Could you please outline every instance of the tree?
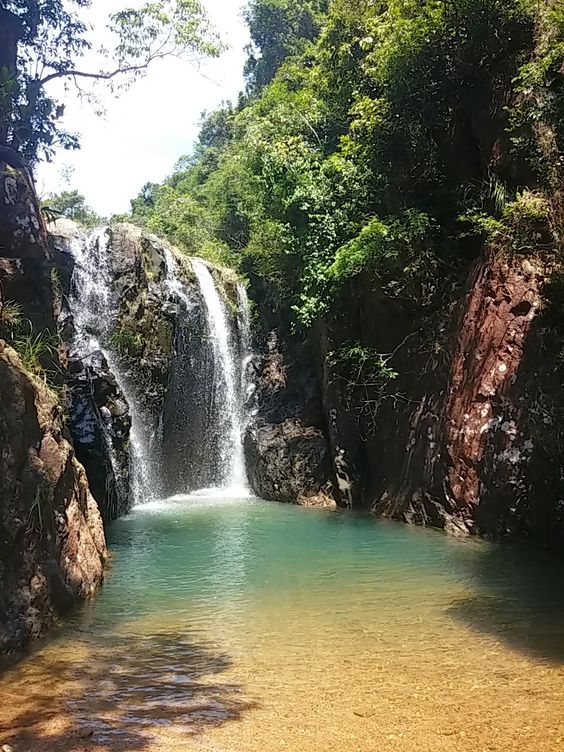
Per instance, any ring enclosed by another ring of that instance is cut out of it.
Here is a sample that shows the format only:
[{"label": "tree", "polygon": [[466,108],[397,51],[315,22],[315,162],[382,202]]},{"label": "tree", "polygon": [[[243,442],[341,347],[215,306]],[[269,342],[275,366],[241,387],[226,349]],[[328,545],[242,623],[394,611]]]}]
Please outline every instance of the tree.
[{"label": "tree", "polygon": [[70,190],[55,194],[51,194],[42,203],[45,208],[65,217],[77,222],[87,227],[94,227],[104,222],[104,220],[86,204],[85,197],[76,190]]},{"label": "tree", "polygon": [[157,197],[157,192],[159,188],[158,184],[150,182],[147,182],[142,188],[138,196],[131,200],[131,213],[138,218],[146,217],[154,210]]},{"label": "tree", "polygon": [[108,26],[114,41],[113,50],[102,50],[109,66],[98,70],[81,69],[79,61],[91,47],[87,34],[87,28],[80,16],[80,9],[89,5],[89,0],[51,0],[47,3],[36,0],[0,0],[0,147],[8,147],[32,163],[40,156],[50,157],[54,147],[78,148],[78,136],[61,131],[58,122],[64,111],[64,106],[48,94],[46,87],[54,79],[64,79],[67,84],[75,84],[80,91],[80,82],[102,80],[112,87],[128,85],[144,73],[153,61],[170,56],[192,59],[218,54],[221,47],[199,0],[164,0],[148,3],[138,8],[128,8],[110,15]]},{"label": "tree", "polygon": [[247,50],[249,57],[245,65],[245,75],[249,92],[258,93],[270,82],[286,57],[302,54],[307,44],[314,41],[319,33],[322,19],[328,5],[327,0],[251,0],[244,16],[249,28],[251,43]]},{"label": "tree", "polygon": [[[541,185],[549,175],[553,185],[561,185],[559,152],[547,142],[557,144],[564,127],[562,87],[564,52],[561,0],[387,0],[251,0],[246,16],[252,41],[247,69],[249,96],[235,108],[225,105],[204,119],[195,152],[181,160],[163,186],[151,189],[152,202],[141,195],[134,205],[133,220],[166,236],[192,254],[206,255],[208,247],[221,250],[224,260],[263,279],[276,290],[280,304],[299,324],[308,326],[318,317],[347,302],[358,275],[406,308],[431,310],[451,284],[465,258],[479,247],[476,235],[504,227],[500,206],[517,195],[516,171],[523,162]],[[541,132],[545,154],[535,147]],[[500,142],[488,141],[497,132]]]}]

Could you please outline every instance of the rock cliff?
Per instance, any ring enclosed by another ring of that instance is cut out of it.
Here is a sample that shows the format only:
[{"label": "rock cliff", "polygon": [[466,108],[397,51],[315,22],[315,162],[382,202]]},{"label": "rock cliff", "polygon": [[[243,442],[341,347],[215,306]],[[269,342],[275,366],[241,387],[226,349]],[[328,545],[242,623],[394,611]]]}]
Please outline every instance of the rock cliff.
[{"label": "rock cliff", "polygon": [[30,639],[40,636],[53,620],[56,613],[69,605],[73,599],[91,595],[102,582],[106,551],[102,520],[97,506],[90,492],[83,467],[77,461],[64,426],[61,408],[56,396],[38,379],[27,373],[15,351],[0,340],[0,519],[1,552],[0,565],[0,653],[14,650]]},{"label": "rock cliff", "polygon": [[[560,545],[564,531],[564,482],[561,475],[564,388],[562,358],[564,330],[560,309],[560,271],[554,255],[524,256],[487,248],[475,262],[461,269],[458,280],[436,309],[427,313],[402,307],[361,278],[355,280],[347,313],[319,320],[310,338],[306,356],[289,386],[279,352],[266,352],[258,382],[259,416],[246,443],[252,481],[262,496],[293,502],[327,488],[340,506],[371,508],[375,514],[441,528],[458,535],[525,536],[548,545]],[[334,355],[354,337],[368,353],[384,353],[395,376],[389,380],[344,378]],[[304,422],[305,404],[318,406]]]},{"label": "rock cliff", "polygon": [[[418,370],[420,389],[413,387],[404,393],[409,401],[401,403],[393,424],[399,440],[385,433],[397,456],[386,472],[377,472],[373,505],[377,513],[444,528],[457,533],[471,532],[499,536],[517,533],[553,543],[561,536],[562,519],[558,501],[556,456],[549,460],[546,451],[546,435],[557,416],[554,407],[561,401],[561,386],[552,378],[548,396],[534,392],[533,382],[539,377],[539,368],[530,361],[531,350],[544,350],[548,341],[560,335],[547,324],[542,290],[548,275],[544,264],[516,256],[506,257],[486,253],[470,272],[466,291],[444,324],[449,348],[426,361],[431,377]],[[381,438],[370,442],[376,468]],[[553,374],[557,364],[553,358],[547,370]],[[411,365],[417,364],[417,355],[411,353]],[[545,405],[539,409],[539,397]]]}]

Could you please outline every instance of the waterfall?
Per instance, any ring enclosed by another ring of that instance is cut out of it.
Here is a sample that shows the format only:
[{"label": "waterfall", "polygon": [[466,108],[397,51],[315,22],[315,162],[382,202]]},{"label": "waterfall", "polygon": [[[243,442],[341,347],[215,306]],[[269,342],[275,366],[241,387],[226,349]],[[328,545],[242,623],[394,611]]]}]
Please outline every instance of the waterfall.
[{"label": "waterfall", "polygon": [[124,259],[105,228],[85,232],[78,232],[66,242],[74,261],[69,300],[75,328],[70,354],[89,364],[98,352],[103,354],[129,406],[131,421],[130,445],[132,497],[135,505],[150,499],[211,487],[246,489],[247,484],[242,440],[249,398],[247,372],[250,361],[250,329],[248,300],[243,286],[234,282],[227,284],[231,304],[216,283],[207,263],[197,258],[190,259],[194,275],[184,273],[182,261],[165,245],[153,240],[150,276],[138,284],[146,285],[158,321],[172,324],[171,358],[166,367],[167,382],[159,385],[163,390],[161,413],[157,416],[137,383],[132,363],[120,356],[113,341],[119,321],[122,293],[129,283],[127,275],[132,264],[130,257]]},{"label": "waterfall", "polygon": [[218,446],[219,461],[216,473],[216,486],[242,489],[247,487],[247,482],[243,446],[243,438],[246,396],[245,391],[246,383],[245,372],[249,350],[249,330],[248,304],[244,289],[241,285],[237,285],[237,291],[239,314],[239,335],[236,339],[230,328],[227,306],[221,297],[212,275],[206,263],[202,259],[192,258],[192,264],[205,305],[207,332],[212,345],[213,359],[213,371],[215,402],[214,416]]},{"label": "waterfall", "polygon": [[[107,227],[76,233],[68,240],[68,249],[74,260],[69,299],[69,306],[73,317],[75,333],[71,345],[71,356],[77,357],[88,363],[94,354],[102,352],[129,406],[131,419],[130,444],[132,479],[132,496],[135,504],[155,495],[156,482],[151,470],[150,455],[150,437],[134,392],[130,385],[126,372],[122,369],[110,346],[110,337],[117,317],[119,301],[113,290],[113,277]],[[110,454],[112,465],[116,459]]]}]

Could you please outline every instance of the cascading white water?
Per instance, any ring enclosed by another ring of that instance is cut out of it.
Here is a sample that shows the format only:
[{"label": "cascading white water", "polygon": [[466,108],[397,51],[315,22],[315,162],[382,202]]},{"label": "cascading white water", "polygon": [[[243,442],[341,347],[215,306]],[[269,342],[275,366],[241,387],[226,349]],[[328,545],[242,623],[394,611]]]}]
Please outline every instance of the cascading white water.
[{"label": "cascading white water", "polygon": [[[134,503],[141,503],[164,494],[179,492],[204,485],[243,490],[247,487],[242,437],[246,422],[245,405],[249,399],[247,372],[250,359],[250,332],[248,300],[243,286],[237,284],[237,316],[232,315],[217,286],[208,265],[200,259],[190,259],[201,295],[196,294],[182,278],[181,261],[166,247],[160,246],[159,251],[164,257],[164,274],[153,289],[162,299],[163,305],[175,301],[179,306],[174,319],[174,349],[161,421],[156,428],[130,373],[114,350],[112,340],[119,313],[119,271],[106,227],[89,232],[77,233],[68,245],[75,262],[69,303],[74,318],[75,334],[72,346],[73,354],[85,360],[95,352],[102,352],[129,405],[132,424],[130,436],[132,493]],[[206,440],[209,444],[205,459],[198,457]]]},{"label": "cascading white water", "polygon": [[249,371],[253,360],[253,354],[251,342],[251,322],[249,301],[245,287],[238,282],[236,286],[239,316],[238,323],[239,347],[239,354],[241,363],[240,374],[241,382],[240,386],[243,399],[240,415],[241,423],[241,435],[243,435],[248,423],[249,413],[245,406],[249,404],[256,387],[255,381],[250,375]]},{"label": "cascading white water", "polygon": [[219,486],[243,489],[247,487],[247,482],[242,437],[244,427],[245,407],[245,374],[249,344],[248,306],[243,286],[238,287],[239,304],[241,313],[239,347],[237,347],[230,332],[228,312],[225,304],[222,300],[210,270],[204,261],[193,257],[192,264],[206,308],[208,333],[212,344],[214,359],[214,377],[216,381],[216,398],[218,405],[216,419],[219,423],[220,451],[220,466],[217,473]]},{"label": "cascading white water", "polygon": [[173,254],[169,248],[164,247],[165,271],[166,276],[165,281],[167,287],[172,296],[178,298],[186,309],[190,308],[191,302],[187,294],[185,285],[180,279],[178,275],[178,263]]},{"label": "cascading white water", "polygon": [[69,304],[73,317],[75,332],[70,353],[86,361],[95,352],[102,352],[129,406],[131,419],[130,441],[132,468],[132,495],[134,503],[150,498],[155,495],[150,463],[149,440],[140,410],[126,375],[108,345],[117,314],[118,302],[112,288],[112,276],[107,228],[102,227],[88,232],[79,232],[69,240],[68,248],[75,262],[71,284]]}]

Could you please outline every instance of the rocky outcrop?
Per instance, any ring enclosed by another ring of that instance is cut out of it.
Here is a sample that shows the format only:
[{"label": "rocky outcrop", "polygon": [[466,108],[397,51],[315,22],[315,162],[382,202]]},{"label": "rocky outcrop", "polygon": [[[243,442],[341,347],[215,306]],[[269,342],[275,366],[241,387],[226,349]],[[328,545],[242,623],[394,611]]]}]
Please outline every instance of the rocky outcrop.
[{"label": "rocky outcrop", "polygon": [[[212,417],[217,397],[217,380],[214,376],[214,349],[209,333],[204,300],[189,257],[151,234],[129,224],[119,224],[108,229],[113,278],[119,303],[113,334],[109,342],[128,384],[128,391],[142,407],[137,417],[144,422],[143,433],[149,437],[153,493],[166,496],[212,485],[216,482],[222,442],[215,434]],[[229,321],[234,347],[240,339],[237,323],[238,300],[235,274],[226,269],[208,265],[230,314]]]},{"label": "rocky outcrop", "polygon": [[26,372],[18,356],[4,341],[0,341],[0,521],[1,552],[0,557],[0,653],[13,650],[43,633],[58,612],[67,607],[74,599],[91,595],[102,582],[106,550],[101,516],[89,489],[84,469],[76,459],[64,427],[62,411],[57,399],[43,383]]},{"label": "rocky outcrop", "polygon": [[447,459],[446,486],[458,514],[463,518],[489,532],[496,524],[490,511],[508,491],[517,505],[523,494],[535,493],[524,481],[535,443],[529,431],[523,431],[528,406],[522,398],[519,380],[527,339],[542,303],[541,292],[545,269],[524,259],[486,261],[479,265],[471,280],[460,324],[457,346],[452,360],[448,396],[445,412],[445,448]]},{"label": "rocky outcrop", "polygon": [[[76,263],[72,244],[83,245],[85,250],[78,257],[88,256],[104,269],[104,274],[93,282],[94,286],[106,284],[112,287],[100,293],[100,300],[95,300],[95,306],[105,302],[105,310],[99,312],[101,320],[89,323],[89,329],[96,325],[96,336],[106,348],[115,353],[133,388],[143,395],[151,425],[149,431],[154,432],[162,414],[173,349],[173,328],[178,308],[171,300],[170,292],[166,288],[165,254],[169,246],[134,226],[126,223],[88,231],[72,223],[59,220],[51,230],[51,242],[55,265],[60,276],[64,296],[68,298],[73,296],[73,275]],[[59,318],[59,327],[64,341],[71,344],[75,331],[72,312],[67,305]],[[78,297],[75,305],[81,305]]]},{"label": "rocky outcrop", "polygon": [[[74,299],[73,278],[76,263],[69,247],[85,232],[75,222],[59,218],[55,223],[51,223],[49,237],[52,260],[52,277],[57,281],[58,295],[54,296],[58,331],[61,342],[59,349],[67,392],[69,427],[78,459],[85,467],[90,487],[105,521],[110,521],[128,512],[131,506],[129,437],[131,422],[127,401],[102,351],[94,344],[85,352],[78,354],[73,346],[74,338],[77,333],[70,302]],[[103,315],[108,316],[109,312],[104,310]]]},{"label": "rocky outcrop", "polygon": [[[190,397],[198,394],[198,383],[208,379],[211,359],[211,344],[207,340],[202,302],[189,260],[166,243],[132,225],[121,224],[109,229],[109,242],[115,265],[113,272],[118,297],[120,302],[111,343],[127,379],[130,391],[142,406],[145,436],[150,437],[151,465],[158,469],[152,480],[155,494],[169,495],[210,484],[207,469],[212,464],[214,447],[203,453],[200,448],[206,443],[207,403]],[[189,402],[190,414],[186,415],[186,406]]]},{"label": "rocky outcrop", "polygon": [[290,418],[279,424],[260,422],[253,424],[246,434],[245,449],[250,484],[256,494],[265,499],[311,506],[334,506],[336,502],[330,497],[331,489],[328,479],[331,469],[325,436],[320,430],[304,425],[299,418]]},{"label": "rocky outcrop", "polygon": [[0,334],[11,339],[22,353],[26,365],[3,339],[0,343],[0,653],[12,651],[43,633],[56,616],[76,599],[90,596],[102,582],[106,551],[102,520],[96,503],[91,494],[84,469],[77,460],[65,422],[65,388],[66,365],[64,348],[57,347],[55,316],[60,312],[61,296],[43,217],[29,175],[8,168],[0,180]]},{"label": "rocky outcrop", "polygon": [[277,331],[271,331],[267,339],[267,351],[257,364],[256,390],[255,395],[257,407],[247,429],[244,445],[248,477],[252,489],[260,497],[271,500],[314,506],[334,506],[332,472],[328,443],[324,431],[317,377],[308,362],[311,358],[307,344],[302,348],[290,347],[284,352],[279,348]]},{"label": "rocky outcrop", "polygon": [[[430,311],[405,306],[385,296],[371,280],[354,279],[346,314],[318,321],[298,360],[281,354],[291,341],[290,353],[299,349],[289,336],[271,346],[264,358],[258,376],[258,412],[247,435],[246,448],[251,484],[259,496],[288,501],[329,492],[340,506],[371,508],[375,514],[444,529],[456,535],[525,536],[552,546],[560,545],[564,531],[564,483],[560,469],[564,439],[564,323],[561,313],[562,274],[551,254],[527,256],[490,247],[460,275]],[[367,354],[362,375],[340,370],[338,355],[352,340]],[[391,375],[383,379],[370,364],[378,353],[384,355]]]},{"label": "rocky outcrop", "polygon": [[69,362],[67,384],[70,390],[71,401],[69,424],[77,457],[86,469],[90,488],[99,506],[105,521],[113,520],[128,512],[131,506],[129,438],[131,423],[128,404],[102,352],[96,351],[87,359],[74,359]]},{"label": "rocky outcrop", "polygon": [[[548,460],[546,438],[558,420],[559,409],[555,409],[564,396],[558,377],[558,349],[540,365],[537,356],[531,360],[531,352],[545,350],[543,338],[553,339],[557,331],[546,326],[542,289],[548,275],[546,267],[538,258],[535,263],[518,256],[487,255],[478,261],[469,279],[467,292],[444,325],[452,346],[439,357],[426,362],[432,378],[420,371],[416,355],[409,359],[417,383],[404,381],[408,403],[400,406],[396,423],[400,440],[391,444],[396,459],[375,485],[374,509],[376,513],[440,527],[457,534],[477,533],[499,537],[518,533],[549,544],[558,541],[564,531],[560,498],[562,494],[556,456]],[[370,449],[378,453],[378,439],[374,440]],[[547,391],[543,394],[543,382],[548,380]],[[377,467],[377,453],[372,460]]]},{"label": "rocky outcrop", "polygon": [[122,224],[107,229],[112,259],[112,275],[119,304],[119,311],[113,337],[113,345],[128,370],[135,389],[144,396],[144,402],[151,416],[151,433],[155,433],[162,414],[170,372],[174,340],[174,321],[179,309],[165,289],[166,266],[165,259],[166,245],[132,225]]},{"label": "rocky outcrop", "polygon": [[[315,492],[331,478],[333,496],[340,506],[370,507],[375,514],[441,528],[457,535],[527,536],[551,545],[559,544],[564,533],[564,485],[559,468],[563,443],[564,399],[562,354],[564,325],[557,314],[558,302],[549,305],[547,280],[560,278],[539,254],[534,260],[489,249],[474,264],[465,283],[444,299],[440,308],[419,318],[359,279],[346,316],[318,322],[313,335],[318,351],[308,350],[310,365],[316,357],[322,378],[308,382],[308,367],[300,364],[310,404],[322,404],[323,420],[318,414],[312,422],[300,420],[300,410],[285,412],[283,405],[294,404],[278,351],[267,355],[259,380],[259,415],[246,441],[252,480],[259,494],[289,501],[305,492],[292,479],[299,474]],[[369,353],[384,353],[396,377],[379,382],[372,372],[367,380],[344,378],[335,364],[340,347],[354,339]]]},{"label": "rocky outcrop", "polygon": [[[136,480],[134,493],[152,496],[170,495],[214,484],[222,443],[210,433],[210,417],[216,405],[217,380],[214,376],[214,350],[209,335],[204,302],[189,258],[153,235],[127,223],[86,231],[56,223],[53,242],[55,259],[64,292],[69,301],[59,316],[60,332],[71,348],[72,428],[78,451],[105,517],[112,518],[128,508],[118,500],[129,473]],[[212,265],[210,269],[227,304],[234,345],[240,338],[237,324],[238,292],[235,274]],[[137,462],[138,473],[129,468],[122,440],[128,436],[124,410],[126,399],[129,403],[132,425],[132,467]],[[110,368],[100,360],[100,347],[108,356]],[[117,378],[109,389],[109,369]],[[81,304],[88,312],[82,317]]]},{"label": "rocky outcrop", "polygon": [[50,258],[45,227],[33,189],[27,178],[8,168],[0,177],[0,304],[4,301],[12,301],[18,304],[35,331],[54,328],[53,296],[50,275]]}]

